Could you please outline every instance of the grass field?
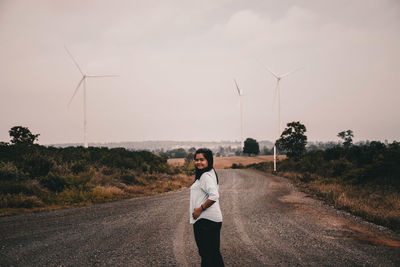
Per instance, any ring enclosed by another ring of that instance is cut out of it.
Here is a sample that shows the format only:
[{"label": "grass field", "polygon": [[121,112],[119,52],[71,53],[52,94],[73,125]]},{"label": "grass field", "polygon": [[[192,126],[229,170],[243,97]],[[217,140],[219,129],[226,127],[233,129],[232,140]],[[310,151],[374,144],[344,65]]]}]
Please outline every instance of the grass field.
[{"label": "grass field", "polygon": [[[219,169],[230,168],[234,163],[236,164],[240,164],[244,166],[246,166],[252,164],[263,162],[269,162],[273,161],[273,156],[271,155],[264,155],[262,156],[256,156],[252,157],[244,156],[219,157],[214,157],[214,167],[215,169]],[[168,159],[168,164],[172,165],[173,166],[183,166],[186,159],[182,158],[178,158],[176,159]],[[286,156],[280,156],[279,155],[278,160],[282,160],[286,158]]]}]

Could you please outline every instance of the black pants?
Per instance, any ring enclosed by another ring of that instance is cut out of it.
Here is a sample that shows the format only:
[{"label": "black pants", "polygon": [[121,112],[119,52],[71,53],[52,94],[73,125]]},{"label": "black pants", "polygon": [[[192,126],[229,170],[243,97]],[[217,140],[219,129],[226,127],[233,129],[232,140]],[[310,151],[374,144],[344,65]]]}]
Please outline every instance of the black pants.
[{"label": "black pants", "polygon": [[220,266],[225,266],[220,252],[220,231],[222,226],[222,222],[216,222],[206,219],[200,219],[193,225],[194,229],[194,233],[195,239],[201,258],[201,267]]}]

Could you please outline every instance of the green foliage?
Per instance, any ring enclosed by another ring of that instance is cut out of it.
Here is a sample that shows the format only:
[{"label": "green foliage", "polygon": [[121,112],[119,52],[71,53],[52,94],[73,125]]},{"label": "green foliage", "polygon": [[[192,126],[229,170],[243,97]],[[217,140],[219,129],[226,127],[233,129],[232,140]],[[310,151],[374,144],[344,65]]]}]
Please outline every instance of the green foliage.
[{"label": "green foliage", "polygon": [[75,173],[75,175],[80,173],[85,172],[88,170],[88,167],[86,163],[82,161],[74,163],[71,166],[71,170],[74,175]]},{"label": "green foliage", "polygon": [[51,173],[47,175],[47,176],[40,179],[40,184],[47,188],[48,189],[55,192],[59,192],[63,191],[66,186],[67,186],[67,182],[65,178],[59,176],[52,173]]},{"label": "green foliage", "polygon": [[245,154],[252,155],[258,155],[260,152],[259,146],[258,142],[254,139],[250,138],[248,138],[244,141],[244,145],[243,152]]},{"label": "green foliage", "polygon": [[389,185],[400,189],[400,145],[397,141],[387,145],[380,142],[374,141],[369,143],[361,145],[354,145],[346,147],[342,146],[338,146],[324,150],[309,151],[298,160],[288,159],[279,163],[279,169],[283,171],[291,171],[316,174],[321,177],[334,178],[344,184],[362,184]]},{"label": "green foliage", "polygon": [[11,143],[16,144],[14,145],[22,144],[29,145],[34,143],[34,141],[38,140],[38,138],[39,134],[32,134],[28,128],[26,127],[19,126],[15,126],[10,129],[9,134],[11,138]]},{"label": "green foliage", "polygon": [[194,162],[194,152],[189,152],[191,153],[188,153],[185,159],[185,164],[192,164],[190,163]]},{"label": "green foliage", "polygon": [[349,130],[345,131],[339,132],[337,136],[343,140],[343,146],[346,147],[350,147],[352,145],[353,141],[353,139],[354,135],[352,130]]},{"label": "green foliage", "polygon": [[279,140],[277,140],[276,145],[279,150],[286,151],[286,155],[290,158],[292,158],[296,160],[300,158],[306,151],[305,147],[307,143],[307,135],[305,137],[306,127],[298,121],[296,122],[292,122],[287,124],[287,128],[283,131]]},{"label": "green foliage", "polygon": [[85,205],[119,199],[129,196],[124,191],[128,185],[144,186],[166,174],[189,172],[194,168],[192,161],[184,165],[185,170],[167,165],[167,156],[159,156],[147,151],[130,151],[123,148],[110,149],[103,147],[73,147],[61,148],[40,146],[32,143],[39,135],[31,135],[29,141],[18,129],[14,129],[12,134],[16,136],[14,144],[0,143],[0,208],[32,208],[50,205]]},{"label": "green foliage", "polygon": [[[166,151],[166,152],[160,154],[168,158],[186,158],[188,154],[185,149],[181,148],[177,148],[179,149],[174,149]],[[191,150],[193,150],[192,148]],[[191,153],[193,153],[192,151]]]},{"label": "green foliage", "polygon": [[21,164],[23,168],[22,168],[24,172],[29,173],[32,178],[47,175],[50,171],[53,165],[53,163],[50,158],[45,156],[38,153],[31,153],[33,154],[29,154],[23,155]]},{"label": "green foliage", "polygon": [[19,174],[18,168],[16,167],[14,163],[10,162],[4,162],[0,161],[0,181],[16,180],[18,178]]},{"label": "green foliage", "polygon": [[27,196],[21,193],[17,194],[5,194],[0,195],[0,208],[30,208],[43,206],[43,202],[36,196]]},{"label": "green foliage", "polygon": [[27,195],[31,195],[34,193],[33,192],[32,188],[28,185],[24,183],[12,181],[6,181],[0,183],[0,194],[8,194],[6,193],[13,194],[17,194],[22,193]]},{"label": "green foliage", "polygon": [[233,169],[243,169],[245,166],[243,164],[239,163],[240,164],[233,163],[231,167]]}]

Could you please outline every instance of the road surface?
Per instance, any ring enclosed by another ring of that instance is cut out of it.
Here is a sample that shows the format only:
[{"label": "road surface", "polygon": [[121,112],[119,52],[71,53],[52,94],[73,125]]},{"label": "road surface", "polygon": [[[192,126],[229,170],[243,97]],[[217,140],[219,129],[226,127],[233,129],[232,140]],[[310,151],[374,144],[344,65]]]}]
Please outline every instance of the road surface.
[{"label": "road surface", "polygon": [[[230,170],[218,170],[220,181],[220,203],[224,219],[221,234],[221,250],[226,266],[291,266],[296,265],[319,266],[400,266],[400,237],[385,228],[377,226],[335,209],[310,198],[300,192],[286,179],[252,170]],[[103,204],[87,207],[5,217],[0,217],[0,266],[178,266],[201,266],[188,215],[189,190],[185,189],[181,191]]]}]

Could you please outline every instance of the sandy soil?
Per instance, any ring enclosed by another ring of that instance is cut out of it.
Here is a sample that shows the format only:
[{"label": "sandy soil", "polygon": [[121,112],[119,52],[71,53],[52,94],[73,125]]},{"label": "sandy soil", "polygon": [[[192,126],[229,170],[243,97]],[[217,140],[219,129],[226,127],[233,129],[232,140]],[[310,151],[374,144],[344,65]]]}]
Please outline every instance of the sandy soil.
[{"label": "sandy soil", "polygon": [[[250,164],[264,162],[268,162],[273,161],[273,156],[271,155],[266,155],[262,156],[256,156],[252,157],[244,156],[220,157],[215,157],[214,160],[214,165],[215,169],[222,169],[231,167],[233,163],[245,165],[245,166]],[[178,158],[180,159],[168,159],[168,163],[174,166],[181,166],[185,163],[183,158]],[[278,160],[282,160],[287,156],[278,156]]]}]

